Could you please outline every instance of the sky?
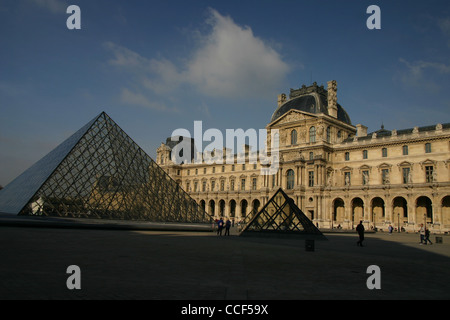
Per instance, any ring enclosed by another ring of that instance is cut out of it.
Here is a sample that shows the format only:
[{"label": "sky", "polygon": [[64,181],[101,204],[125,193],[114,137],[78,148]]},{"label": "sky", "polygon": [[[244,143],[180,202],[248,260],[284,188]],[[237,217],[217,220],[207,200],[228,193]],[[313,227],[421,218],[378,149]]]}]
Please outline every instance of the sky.
[{"label": "sky", "polygon": [[[327,81],[336,80],[338,84],[338,102],[348,113],[353,124],[367,125],[369,133],[383,126],[389,131],[450,122],[450,95],[446,94],[450,86],[450,2],[446,0],[415,1],[411,0],[332,0],[312,1],[290,0],[208,0],[175,1],[105,0],[0,0],[0,185],[4,186],[104,110],[137,144],[154,159],[159,145],[169,137],[175,129],[183,128],[194,134],[194,121],[202,121],[203,129],[265,129],[277,105],[277,95],[315,82],[326,87]],[[366,22],[372,15],[366,10],[371,4],[380,7],[380,29],[369,29]],[[72,18],[72,12],[66,12],[69,5],[77,5],[81,11],[80,29],[68,29],[66,22]]]}]

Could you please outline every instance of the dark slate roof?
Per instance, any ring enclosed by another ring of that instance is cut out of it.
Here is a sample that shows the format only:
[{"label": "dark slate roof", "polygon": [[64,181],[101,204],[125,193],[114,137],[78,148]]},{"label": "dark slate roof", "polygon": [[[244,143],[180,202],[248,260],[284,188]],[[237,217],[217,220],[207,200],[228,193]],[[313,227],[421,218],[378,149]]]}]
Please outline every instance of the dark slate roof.
[{"label": "dark slate roof", "polygon": [[[276,120],[286,113],[291,110],[297,110],[315,114],[323,113],[328,115],[328,104],[327,91],[320,87],[316,87],[312,86],[306,88],[309,92],[294,97],[283,104],[279,107],[277,109],[272,115],[271,122]],[[342,121],[348,124],[352,124],[349,116],[342,106],[338,104],[338,111],[337,118]]]},{"label": "dark slate roof", "polygon": [[[367,134],[367,136],[362,137],[358,137],[358,140],[367,140],[372,139],[373,132],[377,134],[376,138],[388,137],[392,136],[392,131],[384,129],[384,126],[382,125],[380,130],[375,131]],[[436,129],[436,125],[430,125],[428,126],[418,127],[418,132],[435,131]],[[412,134],[414,130],[414,128],[407,128],[409,129],[405,129],[397,130],[397,136],[401,135]],[[441,125],[443,130],[448,129],[450,129],[450,123],[446,123]],[[342,142],[349,142],[353,141],[354,136],[351,136]]]}]

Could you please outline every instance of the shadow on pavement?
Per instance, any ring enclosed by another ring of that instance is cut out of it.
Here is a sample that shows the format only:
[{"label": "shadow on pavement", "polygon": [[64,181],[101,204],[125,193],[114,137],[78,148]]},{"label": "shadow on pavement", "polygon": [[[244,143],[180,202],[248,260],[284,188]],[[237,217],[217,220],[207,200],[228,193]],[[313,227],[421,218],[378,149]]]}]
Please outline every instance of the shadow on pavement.
[{"label": "shadow on pavement", "polygon": [[[217,236],[211,232],[150,231],[25,228],[11,227],[0,227],[0,251],[2,255],[0,262],[0,299],[141,299],[186,300],[245,300],[352,299],[450,299],[450,259],[448,255],[450,238],[445,237],[442,245],[418,247],[418,235],[400,235],[390,238],[386,235],[367,235],[364,248],[356,246],[357,236],[327,234],[328,241],[316,241],[313,253],[305,250],[305,242],[301,240],[282,239],[246,238],[234,236]],[[70,265],[78,265],[81,270],[81,290],[67,290],[66,282],[70,275],[65,272]],[[366,269],[371,265],[378,265],[381,271],[381,290],[368,290],[366,283],[369,276]]]}]

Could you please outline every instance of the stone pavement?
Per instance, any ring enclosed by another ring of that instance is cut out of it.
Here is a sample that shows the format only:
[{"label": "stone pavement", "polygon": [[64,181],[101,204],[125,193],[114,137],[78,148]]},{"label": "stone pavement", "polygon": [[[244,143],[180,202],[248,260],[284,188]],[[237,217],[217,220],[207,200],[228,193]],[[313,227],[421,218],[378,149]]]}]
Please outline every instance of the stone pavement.
[{"label": "stone pavement", "polygon": [[[357,234],[326,234],[328,241],[315,241],[315,251],[305,251],[305,240],[252,238],[243,238],[235,235],[219,237],[212,232],[112,229],[29,227],[8,225],[0,227],[0,299],[141,299],[174,300],[268,300],[331,299],[450,299],[450,236],[443,235],[443,244],[419,245],[419,236],[415,234],[391,234],[382,233],[366,234],[365,247],[356,246]],[[81,290],[68,290],[66,284],[69,275],[66,271],[69,265],[78,265],[81,270]],[[366,272],[369,265],[378,265],[381,271],[381,290],[368,290],[366,283],[369,276]]]}]

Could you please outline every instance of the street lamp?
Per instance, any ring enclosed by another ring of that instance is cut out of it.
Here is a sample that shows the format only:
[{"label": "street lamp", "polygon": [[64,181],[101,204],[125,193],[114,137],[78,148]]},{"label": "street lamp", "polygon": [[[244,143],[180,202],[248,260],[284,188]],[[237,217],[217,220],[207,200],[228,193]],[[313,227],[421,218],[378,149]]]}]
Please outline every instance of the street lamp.
[{"label": "street lamp", "polygon": [[373,215],[373,219],[374,221],[373,220],[374,225],[373,229],[376,230],[376,214],[374,211]]},{"label": "street lamp", "polygon": [[400,224],[399,215],[400,215],[398,212],[398,233],[400,233]]}]

